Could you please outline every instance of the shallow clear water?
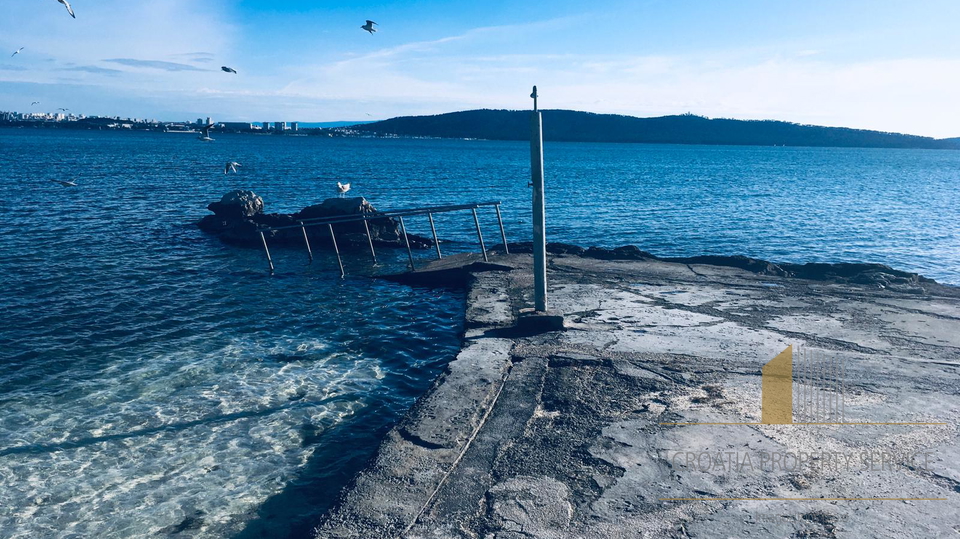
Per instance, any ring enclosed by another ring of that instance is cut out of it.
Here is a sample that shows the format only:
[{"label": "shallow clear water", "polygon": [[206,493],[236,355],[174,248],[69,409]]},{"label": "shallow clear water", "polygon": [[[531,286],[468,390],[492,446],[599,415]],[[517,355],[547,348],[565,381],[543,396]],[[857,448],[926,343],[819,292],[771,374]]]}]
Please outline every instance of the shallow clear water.
[{"label": "shallow clear water", "polygon": [[[274,249],[278,273],[268,276],[261,250],[227,247],[194,227],[207,204],[233,188],[251,188],[264,198],[268,211],[293,211],[331,195],[336,181],[346,181],[380,209],[501,199],[510,241],[529,239],[528,147],[514,142],[346,139],[221,135],[207,145],[188,135],[14,130],[0,132],[1,226],[0,366],[0,537],[147,537],[184,530],[196,536],[302,535],[355,469],[371,454],[381,433],[414,401],[458,349],[463,296],[451,292],[413,289],[360,277],[369,267],[364,255],[347,256],[348,279],[338,279],[335,260],[323,253],[310,265],[301,249]],[[578,144],[548,144],[546,151],[549,240],[608,247],[631,243],[661,255],[743,254],[780,261],[876,261],[960,285],[960,152],[937,151]],[[458,241],[444,247],[449,251],[475,248],[471,215],[438,215],[439,235]],[[480,213],[488,244],[499,243],[493,212]],[[382,253],[385,271],[403,269],[403,253]],[[243,163],[240,175],[223,176],[222,164],[229,159]],[[413,232],[428,233],[426,220],[410,219]],[[77,179],[78,188],[64,188],[49,179]]]}]

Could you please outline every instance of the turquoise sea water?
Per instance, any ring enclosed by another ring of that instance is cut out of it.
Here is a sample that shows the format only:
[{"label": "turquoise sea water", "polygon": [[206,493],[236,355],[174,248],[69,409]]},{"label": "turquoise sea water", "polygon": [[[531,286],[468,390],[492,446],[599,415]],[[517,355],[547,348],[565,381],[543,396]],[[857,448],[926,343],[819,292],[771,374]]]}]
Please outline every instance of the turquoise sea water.
[{"label": "turquoise sea water", "polygon": [[[361,277],[370,267],[363,254],[347,257],[348,279],[341,280],[328,254],[308,265],[303,249],[274,249],[277,274],[269,276],[261,250],[227,247],[194,227],[207,205],[232,188],[249,188],[264,197],[268,212],[289,212],[332,195],[336,181],[347,182],[380,209],[501,199],[509,241],[529,240],[528,146],[515,142],[350,139],[225,135],[205,144],[188,135],[0,129],[0,243],[0,305],[5,315],[0,342],[0,537],[156,537],[181,533],[206,537],[258,537],[265,529],[301,537],[349,477],[375,449],[379,434],[400,416],[458,350],[463,296],[447,291],[411,289]],[[915,272],[960,285],[960,151],[727,147],[557,143],[545,147],[549,240],[606,247],[632,243],[659,255],[742,254],[779,261],[869,261]],[[476,248],[471,215],[438,216],[437,226],[449,252]],[[488,245],[499,241],[493,213],[480,213]],[[403,269],[403,253],[383,253],[385,271]],[[228,159],[242,162],[241,174],[225,176],[221,169]],[[426,220],[410,220],[413,232],[428,233]],[[50,179],[76,179],[76,188],[61,187]]]}]

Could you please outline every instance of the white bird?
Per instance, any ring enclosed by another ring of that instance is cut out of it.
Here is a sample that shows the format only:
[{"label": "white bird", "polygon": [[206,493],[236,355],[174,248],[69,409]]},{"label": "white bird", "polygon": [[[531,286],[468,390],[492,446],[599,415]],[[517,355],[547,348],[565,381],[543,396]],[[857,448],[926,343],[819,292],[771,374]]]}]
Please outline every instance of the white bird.
[{"label": "white bird", "polygon": [[221,69],[223,71],[229,73],[237,74],[237,71],[234,69],[230,67],[226,66],[222,66]]},{"label": "white bird", "polygon": [[198,138],[202,141],[212,141],[216,140],[212,138],[211,139],[209,131],[216,124],[210,124],[201,128],[201,134]]},{"label": "white bird", "polygon": [[351,188],[350,183],[343,184],[339,182],[337,182],[337,191],[340,197],[342,198],[350,189]]},{"label": "white bird", "polygon": [[237,167],[243,166],[239,163],[234,161],[230,161],[225,164],[224,170],[224,174],[227,174],[232,171],[232,172],[237,173]]},{"label": "white bird", "polygon": [[38,101],[35,101],[31,103],[31,106],[37,105],[42,103]]},{"label": "white bird", "polygon": [[362,29],[367,31],[371,34],[376,32],[377,31],[373,26],[378,24],[373,21],[369,20],[365,20],[366,24],[360,27],[362,28]]},{"label": "white bird", "polygon": [[58,183],[64,186],[71,187],[76,187],[77,185],[75,181],[51,179],[52,182]]},{"label": "white bird", "polygon": [[23,50],[24,50],[24,47],[20,47],[19,49],[14,52],[11,56],[12,57],[16,56],[17,55]]},{"label": "white bird", "polygon": [[71,6],[67,0],[58,0],[59,3],[63,4],[68,12],[71,16],[71,17],[76,18],[75,14]]}]

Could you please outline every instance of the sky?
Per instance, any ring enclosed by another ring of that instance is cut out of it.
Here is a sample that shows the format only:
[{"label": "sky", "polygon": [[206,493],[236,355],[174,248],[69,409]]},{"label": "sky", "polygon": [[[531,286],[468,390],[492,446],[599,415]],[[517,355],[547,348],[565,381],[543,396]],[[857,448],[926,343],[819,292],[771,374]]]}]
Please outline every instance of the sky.
[{"label": "sky", "polygon": [[[61,106],[80,114],[182,120],[209,116],[218,121],[304,121],[371,120],[482,108],[527,109],[531,85],[538,85],[541,108],[570,109],[646,117],[686,113],[737,119],[769,119],[944,137],[960,137],[960,3],[955,0],[736,1],[678,0],[508,2],[499,0],[446,1],[154,0],[73,0],[76,20],[55,0],[0,0],[0,110],[53,112]],[[359,28],[369,18],[379,23],[373,36]],[[222,64],[237,69],[237,76],[220,71]]]}]

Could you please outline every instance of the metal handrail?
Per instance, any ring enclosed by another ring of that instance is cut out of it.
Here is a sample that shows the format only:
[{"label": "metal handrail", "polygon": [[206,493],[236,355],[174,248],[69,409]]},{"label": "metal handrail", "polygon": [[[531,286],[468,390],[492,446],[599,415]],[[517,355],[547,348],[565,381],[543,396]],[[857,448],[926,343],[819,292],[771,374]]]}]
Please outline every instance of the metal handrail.
[{"label": "metal handrail", "polygon": [[437,234],[432,214],[466,210],[471,210],[484,260],[488,261],[487,251],[484,242],[477,212],[478,208],[492,205],[495,209],[505,253],[509,254],[500,208],[501,201],[478,203],[417,208],[344,216],[311,218],[299,220],[297,225],[289,225],[270,227],[260,227],[256,229],[261,238],[271,272],[275,269],[264,232],[277,231],[298,228],[302,229],[305,243],[310,261],[314,259],[308,236],[306,232],[306,227],[327,225],[338,261],[341,277],[345,276],[344,266],[337,243],[333,225],[336,224],[363,221],[370,250],[374,263],[378,263],[368,221],[387,218],[398,218],[408,255],[411,271],[416,269],[403,217],[427,215],[432,233],[438,259],[442,258]]},{"label": "metal handrail", "polygon": [[293,225],[258,227],[257,232],[275,231],[296,228],[300,228],[304,226],[318,226],[328,224],[335,224],[360,221],[367,221],[391,217],[411,216],[465,210],[471,210],[486,206],[495,206],[499,212],[501,201],[469,204],[395,210],[386,212],[379,212],[346,216],[309,218],[296,221],[301,224]]}]

